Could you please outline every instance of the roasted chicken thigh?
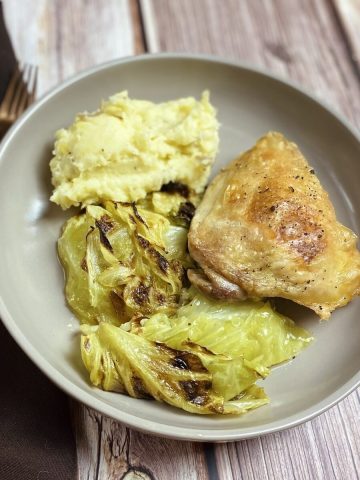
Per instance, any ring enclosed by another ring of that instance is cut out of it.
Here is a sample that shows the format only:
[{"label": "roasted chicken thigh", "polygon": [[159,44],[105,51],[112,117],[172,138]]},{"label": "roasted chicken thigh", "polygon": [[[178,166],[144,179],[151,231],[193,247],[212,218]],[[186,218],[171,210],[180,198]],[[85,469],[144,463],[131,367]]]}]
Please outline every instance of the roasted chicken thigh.
[{"label": "roasted chicken thigh", "polygon": [[312,309],[323,319],[328,318],[333,310],[348,303],[353,297],[360,294],[360,254],[356,247],[357,235],[337,221],[333,206],[315,173],[295,144],[289,141],[281,133],[270,132],[259,140],[254,147],[230,163],[228,167],[221,171],[210,184],[192,221],[189,234],[189,251],[201,269],[188,271],[189,279],[200,288],[216,297],[233,298],[260,297],[283,297]]}]

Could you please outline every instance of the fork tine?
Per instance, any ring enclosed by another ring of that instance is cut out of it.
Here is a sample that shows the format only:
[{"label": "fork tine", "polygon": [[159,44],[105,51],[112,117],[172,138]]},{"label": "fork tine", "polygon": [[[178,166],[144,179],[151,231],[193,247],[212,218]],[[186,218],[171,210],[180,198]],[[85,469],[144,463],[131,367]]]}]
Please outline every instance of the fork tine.
[{"label": "fork tine", "polygon": [[27,89],[27,85],[25,79],[25,77],[28,71],[28,67],[25,65],[23,71],[22,69],[21,75],[16,85],[16,88],[12,99],[9,113],[9,117],[10,121],[14,121],[20,115],[21,111],[19,111],[19,106],[25,96],[26,99],[28,94]]},{"label": "fork tine", "polygon": [[0,139],[9,127],[23,112],[34,100],[36,91],[37,81],[37,67],[27,64],[21,66],[18,65],[10,80],[3,100],[0,105]]},{"label": "fork tine", "polygon": [[33,67],[29,64],[25,64],[23,69],[21,83],[20,87],[17,93],[17,102],[13,101],[13,109],[10,113],[10,115],[13,114],[15,118],[21,115],[26,108],[27,107],[30,94],[29,91],[29,86],[31,79],[31,75]]},{"label": "fork tine", "polygon": [[17,66],[11,78],[4,97],[1,103],[0,108],[0,117],[2,117],[7,116],[11,105],[12,100],[16,87],[16,86],[21,75],[20,71],[19,66]]},{"label": "fork tine", "polygon": [[32,74],[29,80],[28,85],[29,95],[27,105],[28,107],[32,102],[33,104],[36,94],[37,85],[38,73],[38,66],[31,65],[32,69],[31,74],[32,72]]}]

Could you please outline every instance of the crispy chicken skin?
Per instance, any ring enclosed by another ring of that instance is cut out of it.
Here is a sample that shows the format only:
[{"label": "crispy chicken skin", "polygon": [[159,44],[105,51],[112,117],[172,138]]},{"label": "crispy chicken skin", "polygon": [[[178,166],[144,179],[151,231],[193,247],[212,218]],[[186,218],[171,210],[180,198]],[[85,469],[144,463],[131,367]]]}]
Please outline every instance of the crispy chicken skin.
[{"label": "crispy chicken skin", "polygon": [[209,186],[191,224],[189,235],[189,251],[202,270],[189,271],[189,279],[200,288],[214,296],[224,298],[265,297],[284,297],[313,310],[323,319],[327,319],[333,310],[348,303],[353,297],[360,294],[360,254],[356,247],[357,235],[337,221],[333,206],[315,174],[295,144],[290,142],[280,133],[270,132],[259,140],[254,147],[232,162],[216,176]]}]

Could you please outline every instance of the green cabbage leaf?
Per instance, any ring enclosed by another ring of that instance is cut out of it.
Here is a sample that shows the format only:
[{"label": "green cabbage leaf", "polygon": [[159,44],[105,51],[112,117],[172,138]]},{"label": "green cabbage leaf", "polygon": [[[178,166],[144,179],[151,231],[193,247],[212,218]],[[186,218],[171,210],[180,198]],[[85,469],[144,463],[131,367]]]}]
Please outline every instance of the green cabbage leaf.
[{"label": "green cabbage leaf", "polygon": [[[64,268],[66,278],[65,293],[69,306],[83,323],[95,325],[104,322],[118,325],[129,320],[135,315],[149,315],[158,311],[174,312],[178,306],[186,278],[185,269],[193,265],[187,250],[187,226],[182,218],[175,215],[168,218],[156,211],[156,206],[150,199],[138,204],[106,202],[103,206],[88,206],[85,212],[68,220],[58,241],[58,251],[60,260]],[[173,209],[175,196],[180,210],[185,203],[181,196],[162,193],[162,204],[164,209],[168,198],[169,205]]]},{"label": "green cabbage leaf", "polygon": [[210,414],[239,414],[269,403],[265,391],[255,383],[269,374],[271,366],[292,359],[311,342],[312,338],[309,333],[284,316],[274,311],[268,303],[250,301],[233,303],[210,299],[191,287],[188,293],[192,300],[173,313],[158,312],[148,317],[136,317],[119,327],[103,323],[96,327],[82,326],[82,357],[93,384],[107,390],[126,392],[131,396],[143,398],[150,397],[193,413]]},{"label": "green cabbage leaf", "polygon": [[193,413],[204,414],[240,414],[269,402],[263,390],[255,385],[251,385],[235,398],[229,401],[222,394],[222,387],[225,381],[223,375],[230,381],[233,374],[239,375],[246,369],[241,359],[234,360],[222,355],[216,355],[195,345],[184,345],[182,350],[173,349],[162,343],[150,341],[141,335],[127,332],[123,329],[107,323],[103,323],[98,326],[82,326],[81,350],[83,361],[90,374],[90,380],[96,386],[106,390],[126,393],[135,398],[153,398],[157,400]]},{"label": "green cabbage leaf", "polygon": [[269,303],[249,301],[232,303],[209,298],[192,288],[189,293],[192,299],[189,303],[179,308],[174,316],[158,313],[143,321],[141,330],[143,335],[150,340],[161,341],[173,348],[181,348],[182,342],[192,342],[208,349],[214,353],[228,355],[233,358],[241,356],[245,359],[246,365],[256,371],[264,378],[269,372],[269,367],[292,359],[312,341],[311,335],[304,329],[298,326],[290,319],[273,310]]}]

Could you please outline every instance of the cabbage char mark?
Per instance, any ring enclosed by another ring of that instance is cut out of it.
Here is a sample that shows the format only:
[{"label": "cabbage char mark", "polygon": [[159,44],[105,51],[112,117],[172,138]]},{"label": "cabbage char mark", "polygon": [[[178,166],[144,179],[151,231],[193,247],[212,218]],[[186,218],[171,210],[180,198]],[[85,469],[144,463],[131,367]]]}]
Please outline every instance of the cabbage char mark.
[{"label": "cabbage char mark", "polygon": [[169,263],[164,256],[161,255],[157,250],[150,246],[148,249],[149,254],[154,258],[159,268],[162,272],[166,273],[169,267]]},{"label": "cabbage char mark", "polygon": [[101,243],[109,250],[113,253],[113,249],[106,235],[106,234],[114,228],[114,223],[109,216],[105,215],[98,219],[95,220],[95,224],[99,231]]},{"label": "cabbage char mark", "polygon": [[142,283],[138,283],[140,284],[133,290],[132,295],[134,301],[137,305],[142,306],[149,301],[149,296],[150,286],[147,286]]},{"label": "cabbage char mark", "polygon": [[184,352],[178,351],[172,363],[174,367],[186,370],[190,370],[198,372],[205,372],[207,371],[197,356],[189,352],[183,351]]},{"label": "cabbage char mark", "polygon": [[192,403],[200,406],[206,404],[208,401],[208,396],[207,392],[213,387],[211,381],[206,380],[202,381],[192,380],[186,381],[180,381],[179,383],[183,390],[186,396],[186,399]]},{"label": "cabbage char mark", "polygon": [[109,293],[109,298],[114,309],[119,318],[123,318],[126,314],[126,305],[123,298],[123,294],[122,292],[118,292],[115,290],[111,290]]},{"label": "cabbage char mark", "polygon": [[134,201],[132,204],[133,211],[135,216],[142,224],[148,228],[148,226],[145,220],[143,219],[139,213],[135,203]]},{"label": "cabbage char mark", "polygon": [[88,272],[88,268],[86,258],[86,256],[84,256],[84,258],[82,260],[80,265],[82,270],[86,272],[87,274]]},{"label": "cabbage char mark", "polygon": [[115,225],[112,219],[107,215],[103,215],[99,220],[96,220],[96,223],[99,229],[105,234],[114,228]]},{"label": "cabbage char mark", "polygon": [[189,366],[185,359],[184,359],[182,355],[179,355],[179,356],[175,358],[172,364],[174,367],[186,370],[189,369]]},{"label": "cabbage char mark", "polygon": [[138,241],[141,247],[145,250],[147,250],[148,254],[155,260],[160,270],[165,274],[168,270],[170,265],[167,259],[162,255],[152,246],[151,245],[149,241],[147,240],[142,236],[138,234],[135,234]]},{"label": "cabbage char mark", "polygon": [[136,398],[150,399],[151,397],[147,391],[141,378],[137,376],[134,375],[131,380],[132,386],[134,391],[135,397]]},{"label": "cabbage char mark", "polygon": [[150,242],[142,236],[136,233],[135,232],[136,239],[137,237],[138,242],[143,249],[147,249],[150,245]]}]

